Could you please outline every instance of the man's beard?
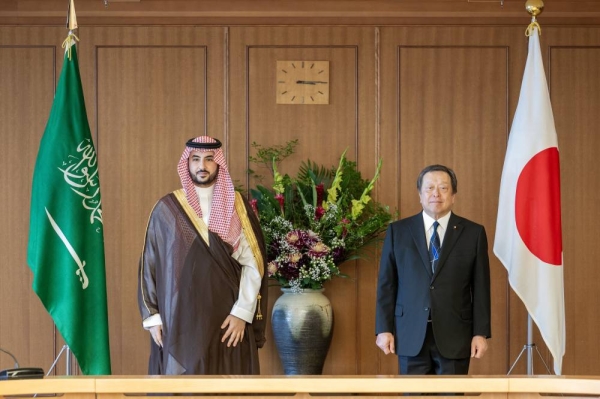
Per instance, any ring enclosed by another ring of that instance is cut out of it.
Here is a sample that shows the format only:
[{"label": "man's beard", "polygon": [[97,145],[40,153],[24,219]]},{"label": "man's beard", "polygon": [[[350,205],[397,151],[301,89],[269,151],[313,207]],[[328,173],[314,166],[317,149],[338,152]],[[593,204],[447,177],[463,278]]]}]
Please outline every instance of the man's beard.
[{"label": "man's beard", "polygon": [[[208,187],[212,185],[215,181],[218,175],[218,168],[217,170],[213,175],[209,174],[209,176],[203,180],[197,177],[197,175],[190,172],[190,177],[194,183],[202,187]],[[209,172],[205,170],[201,170],[197,173],[204,172]]]}]

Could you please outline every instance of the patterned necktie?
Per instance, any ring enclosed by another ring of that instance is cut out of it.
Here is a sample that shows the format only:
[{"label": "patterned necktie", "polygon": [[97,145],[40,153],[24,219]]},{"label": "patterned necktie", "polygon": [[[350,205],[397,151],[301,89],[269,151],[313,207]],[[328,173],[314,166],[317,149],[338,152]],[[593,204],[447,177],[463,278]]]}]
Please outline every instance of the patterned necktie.
[{"label": "patterned necktie", "polygon": [[432,273],[435,273],[436,264],[439,258],[440,254],[440,239],[438,234],[437,229],[439,225],[438,221],[435,221],[433,225],[433,232],[430,240],[429,247],[429,258],[431,263]]}]

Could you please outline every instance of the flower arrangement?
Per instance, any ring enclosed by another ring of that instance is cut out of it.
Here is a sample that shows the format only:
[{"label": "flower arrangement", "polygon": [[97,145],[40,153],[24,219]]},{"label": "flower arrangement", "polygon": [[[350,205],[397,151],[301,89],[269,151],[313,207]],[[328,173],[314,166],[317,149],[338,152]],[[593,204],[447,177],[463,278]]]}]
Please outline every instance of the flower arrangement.
[{"label": "flower arrangement", "polygon": [[309,161],[302,162],[296,177],[280,174],[277,165],[294,151],[298,140],[292,140],[284,146],[263,147],[256,143],[251,144],[257,149],[256,157],[250,157],[250,161],[267,167],[273,175],[273,184],[271,188],[260,185],[251,190],[251,205],[258,216],[266,239],[269,277],[285,287],[298,291],[305,288],[320,289],[324,282],[336,276],[344,276],[338,266],[345,261],[358,258],[364,246],[374,241],[387,227],[392,218],[388,208],[372,200],[370,194],[380,173],[381,159],[378,164],[374,177],[370,180],[363,180],[355,162],[347,160],[345,151],[341,156],[337,167],[326,168]]}]

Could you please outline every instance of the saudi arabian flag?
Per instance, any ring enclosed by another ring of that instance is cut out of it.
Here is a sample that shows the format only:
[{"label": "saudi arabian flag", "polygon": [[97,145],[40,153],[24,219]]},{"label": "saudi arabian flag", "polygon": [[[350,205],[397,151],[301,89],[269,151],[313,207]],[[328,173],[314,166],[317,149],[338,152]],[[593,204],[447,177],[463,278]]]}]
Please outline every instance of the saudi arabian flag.
[{"label": "saudi arabian flag", "polygon": [[107,303],[102,213],[97,158],[87,118],[78,64],[74,35],[70,34],[65,42],[70,49],[65,54],[64,61],[48,122],[41,141],[33,177],[28,250],[28,263],[33,273],[33,288],[50,314],[60,333],[76,358],[83,373],[87,375],[105,375],[111,373],[108,331]]}]

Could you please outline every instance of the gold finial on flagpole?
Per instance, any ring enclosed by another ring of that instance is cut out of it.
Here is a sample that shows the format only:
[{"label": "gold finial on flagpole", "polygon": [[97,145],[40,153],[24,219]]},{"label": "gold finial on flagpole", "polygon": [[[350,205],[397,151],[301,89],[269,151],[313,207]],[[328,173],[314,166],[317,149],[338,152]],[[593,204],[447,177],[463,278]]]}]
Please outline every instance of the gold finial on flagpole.
[{"label": "gold finial on flagpole", "polygon": [[531,22],[527,28],[525,35],[529,37],[533,34],[534,28],[537,28],[540,35],[541,35],[541,28],[537,21],[536,17],[543,12],[544,4],[542,0],[526,0],[525,8],[532,17]]},{"label": "gold finial on flagpole", "polygon": [[527,0],[525,6],[526,9],[529,14],[535,19],[536,16],[542,13],[544,6],[544,4],[542,0]]},{"label": "gold finial on flagpole", "polygon": [[72,31],[78,28],[75,10],[74,1],[75,0],[69,0],[68,12],[67,19],[67,28],[71,31]]},{"label": "gold finial on flagpole", "polygon": [[67,51],[69,60],[71,59],[71,48],[75,43],[75,42],[79,40],[77,36],[75,35],[74,31],[78,28],[75,11],[74,0],[69,0],[67,19],[67,28],[69,32],[67,37],[61,46]]}]

